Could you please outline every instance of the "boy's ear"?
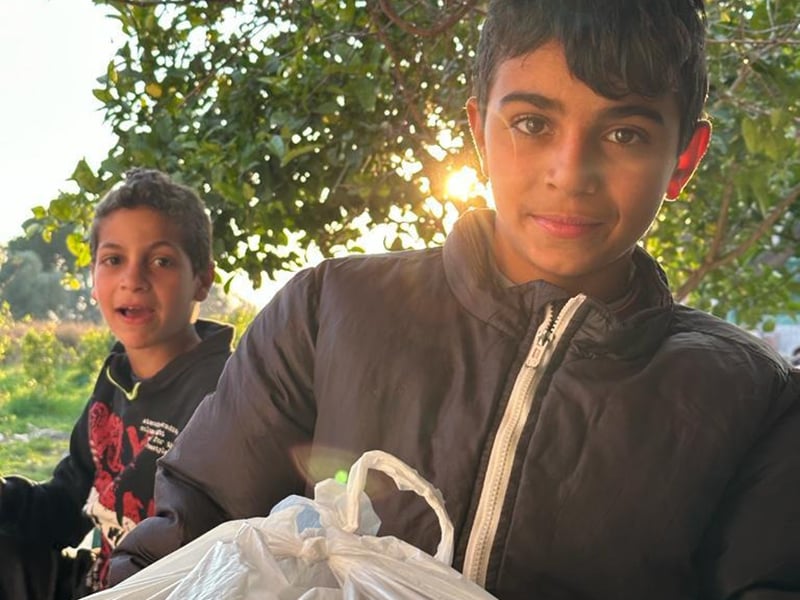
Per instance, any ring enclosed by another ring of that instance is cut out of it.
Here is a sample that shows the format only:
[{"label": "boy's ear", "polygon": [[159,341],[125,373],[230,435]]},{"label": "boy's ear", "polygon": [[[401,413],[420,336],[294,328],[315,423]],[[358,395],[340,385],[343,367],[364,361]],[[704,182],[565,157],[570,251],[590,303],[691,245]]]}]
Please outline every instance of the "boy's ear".
[{"label": "boy's ear", "polygon": [[710,141],[711,131],[711,125],[709,121],[699,120],[691,137],[686,147],[679,156],[676,167],[672,174],[667,187],[666,197],[669,201],[676,199],[695,171],[706,152]]},{"label": "boy's ear", "polygon": [[197,274],[197,280],[198,278],[197,286],[194,297],[194,300],[200,302],[204,301],[207,297],[214,280],[215,263],[211,260],[205,269]]},{"label": "boy's ear", "polygon": [[474,145],[478,154],[481,170],[484,176],[488,177],[485,158],[485,140],[483,119],[481,117],[479,105],[476,97],[472,96],[467,100],[466,107],[470,128]]},{"label": "boy's ear", "polygon": [[94,272],[96,265],[93,258],[90,264],[91,284],[91,289],[90,294],[91,298],[97,302],[96,290],[94,282]]}]

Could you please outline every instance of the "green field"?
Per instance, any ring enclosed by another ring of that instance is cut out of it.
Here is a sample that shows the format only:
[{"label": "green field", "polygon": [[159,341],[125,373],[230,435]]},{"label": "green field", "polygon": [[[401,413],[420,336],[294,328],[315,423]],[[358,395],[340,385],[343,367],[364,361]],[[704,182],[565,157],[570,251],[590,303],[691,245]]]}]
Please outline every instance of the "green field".
[{"label": "green field", "polygon": [[93,380],[76,367],[56,368],[53,383],[44,387],[28,376],[21,365],[4,365],[0,371],[0,475],[21,474],[35,480],[47,479],[58,461],[68,451],[69,435],[91,392]]},{"label": "green field", "polygon": [[0,318],[0,475],[20,474],[38,481],[49,477],[56,464],[67,453],[70,433],[89,397],[98,371],[113,342],[110,334],[103,326],[81,323],[55,323],[17,322]]}]

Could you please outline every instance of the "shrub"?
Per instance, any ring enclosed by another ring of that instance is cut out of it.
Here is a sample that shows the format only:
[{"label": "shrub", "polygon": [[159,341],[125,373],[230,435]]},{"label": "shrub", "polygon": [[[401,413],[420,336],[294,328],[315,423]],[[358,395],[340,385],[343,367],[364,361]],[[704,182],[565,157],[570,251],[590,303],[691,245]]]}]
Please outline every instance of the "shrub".
[{"label": "shrub", "polygon": [[76,365],[77,370],[82,374],[91,377],[95,377],[99,371],[115,340],[114,336],[107,328],[103,327],[97,326],[85,330],[80,337],[77,347],[79,358]]},{"label": "shrub", "polygon": [[12,334],[14,326],[14,322],[8,302],[3,301],[0,305],[0,363],[4,362],[13,346],[14,338]]},{"label": "shrub", "polygon": [[57,324],[55,328],[55,334],[60,343],[67,348],[79,349],[81,338],[88,332],[92,330],[95,326],[86,322],[70,321],[62,321]]},{"label": "shrub", "polygon": [[54,382],[57,367],[63,367],[70,357],[69,353],[56,337],[53,324],[44,326],[29,328],[22,338],[21,343],[21,355],[23,370],[30,379],[44,389],[50,388]]}]

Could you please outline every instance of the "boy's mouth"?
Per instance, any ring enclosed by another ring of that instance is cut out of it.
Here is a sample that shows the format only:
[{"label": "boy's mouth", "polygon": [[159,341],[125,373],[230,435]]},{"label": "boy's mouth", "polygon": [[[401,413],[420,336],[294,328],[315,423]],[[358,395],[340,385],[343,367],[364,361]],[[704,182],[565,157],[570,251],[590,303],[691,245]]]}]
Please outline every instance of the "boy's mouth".
[{"label": "boy's mouth", "polygon": [[553,215],[532,215],[532,217],[538,225],[553,235],[564,238],[576,238],[590,233],[594,231],[603,224],[602,221],[592,218],[577,216]]},{"label": "boy's mouth", "polygon": [[122,306],[124,307],[119,307],[115,310],[124,317],[129,318],[134,318],[143,316],[152,312],[152,310],[146,307],[140,306]]}]

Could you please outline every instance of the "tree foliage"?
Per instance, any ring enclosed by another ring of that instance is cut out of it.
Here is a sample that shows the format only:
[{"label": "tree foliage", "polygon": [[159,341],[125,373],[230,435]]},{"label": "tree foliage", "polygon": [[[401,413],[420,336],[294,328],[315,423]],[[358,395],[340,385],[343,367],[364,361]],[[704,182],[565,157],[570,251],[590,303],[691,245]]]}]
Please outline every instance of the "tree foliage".
[{"label": "tree foliage", "polygon": [[[92,304],[89,292],[90,275],[88,268],[71,268],[69,260],[72,255],[67,248],[67,238],[75,234],[70,233],[71,226],[64,224],[54,229],[46,242],[39,236],[27,237],[23,236],[12,239],[4,250],[5,257],[0,257],[0,303],[4,303],[15,320],[26,316],[36,319],[57,319],[98,321],[101,317]],[[26,221],[26,227],[35,227],[36,221]]]},{"label": "tree foliage", "polygon": [[742,1],[708,2],[710,27],[709,58],[711,81],[708,111],[715,129],[711,148],[684,200],[665,207],[646,245],[662,261],[676,288],[676,296],[723,316],[733,314],[745,323],[756,324],[765,313],[797,314],[800,309],[800,263],[794,258],[800,254],[800,37],[800,1]]},{"label": "tree foliage", "polygon": [[[473,0],[322,0],[263,2],[259,0],[174,2],[97,0],[118,21],[127,39],[109,63],[94,92],[119,140],[98,169],[80,161],[72,176],[80,191],[62,195],[35,213],[44,234],[64,222],[78,223],[70,246],[85,264],[89,257],[80,242],[94,202],[133,165],[160,167],[203,193],[215,222],[216,254],[226,271],[244,270],[258,287],[262,275],[303,264],[309,246],[325,254],[357,250],[362,228],[385,225],[387,247],[441,242],[451,216],[487,201],[477,193],[464,200],[447,196],[447,175],[475,163],[462,106],[469,93],[470,65],[485,1]],[[797,253],[800,234],[798,126],[800,122],[800,0],[717,0],[709,3],[711,90],[709,108],[715,134],[710,155],[682,201],[666,207],[645,244],[660,259],[680,297],[724,316],[734,310],[744,322],[757,322],[763,313],[796,310],[800,283],[797,264],[786,260]]]},{"label": "tree foliage", "polygon": [[41,319],[62,316],[59,312],[69,310],[70,300],[70,292],[61,285],[61,273],[43,270],[42,260],[35,252],[26,250],[10,255],[0,268],[0,299],[9,306],[12,315],[16,320],[26,316]]}]

